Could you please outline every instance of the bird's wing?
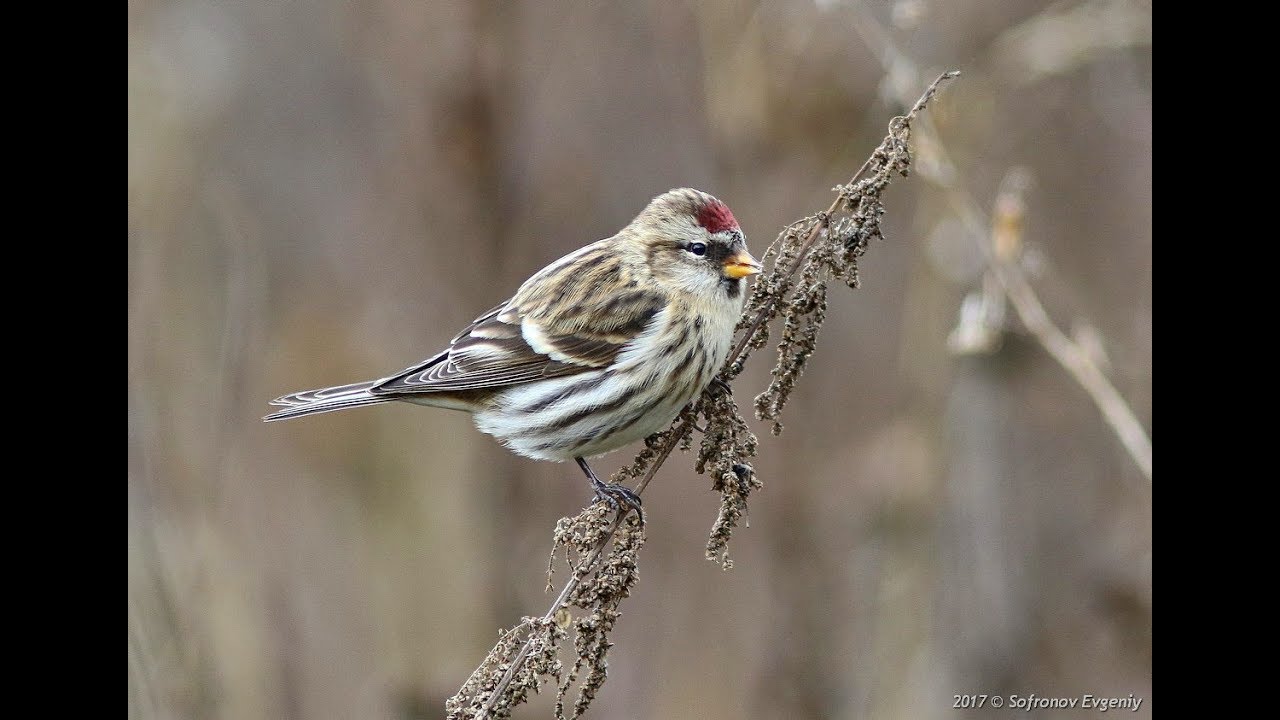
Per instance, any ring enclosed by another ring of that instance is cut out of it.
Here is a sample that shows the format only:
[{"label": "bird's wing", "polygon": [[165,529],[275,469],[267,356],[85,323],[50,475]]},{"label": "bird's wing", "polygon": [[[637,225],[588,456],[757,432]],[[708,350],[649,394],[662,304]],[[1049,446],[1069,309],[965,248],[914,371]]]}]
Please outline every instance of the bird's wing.
[{"label": "bird's wing", "polygon": [[[580,256],[580,251],[534,275],[512,299],[481,315],[453,339],[448,349],[379,383],[370,390],[374,395],[396,395],[496,388],[608,367],[628,344],[646,330],[664,305],[660,292],[629,287],[619,263],[591,263],[592,255]],[[622,287],[617,293],[604,290]]]}]

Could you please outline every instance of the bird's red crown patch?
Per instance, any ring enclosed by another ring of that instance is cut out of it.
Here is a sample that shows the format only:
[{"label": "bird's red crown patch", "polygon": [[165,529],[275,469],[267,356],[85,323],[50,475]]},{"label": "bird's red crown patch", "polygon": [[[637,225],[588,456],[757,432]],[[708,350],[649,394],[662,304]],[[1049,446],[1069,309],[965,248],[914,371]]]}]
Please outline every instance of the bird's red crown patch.
[{"label": "bird's red crown patch", "polygon": [[738,224],[732,213],[726,205],[718,201],[709,204],[702,208],[696,215],[697,222],[710,233],[715,233],[725,230],[737,228]]}]

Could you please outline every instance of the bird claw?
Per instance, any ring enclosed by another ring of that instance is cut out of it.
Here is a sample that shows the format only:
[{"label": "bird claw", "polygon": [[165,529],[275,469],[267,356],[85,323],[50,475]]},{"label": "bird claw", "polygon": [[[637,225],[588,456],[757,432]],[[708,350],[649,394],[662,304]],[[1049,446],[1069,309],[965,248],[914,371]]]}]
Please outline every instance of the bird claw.
[{"label": "bird claw", "polygon": [[[595,480],[593,484],[596,499],[605,501],[611,509],[624,515],[632,510],[636,512],[643,527],[645,521],[640,497],[629,488],[619,483],[612,484]],[[622,504],[627,506],[624,511]]]}]

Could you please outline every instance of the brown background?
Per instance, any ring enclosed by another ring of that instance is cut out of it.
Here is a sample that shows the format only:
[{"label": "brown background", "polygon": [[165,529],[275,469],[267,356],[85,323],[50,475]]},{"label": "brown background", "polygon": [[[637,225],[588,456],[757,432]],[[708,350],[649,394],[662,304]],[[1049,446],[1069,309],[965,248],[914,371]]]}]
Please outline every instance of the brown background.
[{"label": "brown background", "polygon": [[[583,506],[589,493],[576,468],[512,457],[459,413],[388,405],[265,426],[266,401],[283,392],[380,376],[422,359],[549,260],[619,229],[658,191],[689,184],[729,203],[758,253],[784,224],[823,207],[882,137],[888,119],[942,69],[965,71],[931,111],[961,188],[987,209],[1010,167],[1031,170],[1026,236],[1032,282],[1057,322],[1096,329],[1118,390],[1151,428],[1151,13],[1149,3],[926,0],[847,2],[519,2],[131,0],[129,26],[129,716],[140,718],[434,718],[504,627],[547,608],[542,578],[554,520]],[[1140,696],[1151,705],[1151,490],[1085,393],[1025,335],[1010,334],[996,355],[954,357],[945,346],[962,298],[980,285],[980,261],[945,195],[921,176],[889,189],[886,236],[862,261],[862,290],[832,289],[830,316],[777,439],[764,432],[749,527],[735,536],[730,573],[701,557],[718,501],[687,456],[672,458],[645,496],[650,531],[637,592],[623,607],[607,685],[589,715],[612,718],[1008,718],[1011,710],[952,710],[955,693]],[[765,384],[772,357],[762,350],[736,386],[743,404]],[[551,692],[517,715],[548,718]],[[596,462],[604,473],[631,458],[628,450]],[[1068,710],[1020,717],[1081,717]]]}]

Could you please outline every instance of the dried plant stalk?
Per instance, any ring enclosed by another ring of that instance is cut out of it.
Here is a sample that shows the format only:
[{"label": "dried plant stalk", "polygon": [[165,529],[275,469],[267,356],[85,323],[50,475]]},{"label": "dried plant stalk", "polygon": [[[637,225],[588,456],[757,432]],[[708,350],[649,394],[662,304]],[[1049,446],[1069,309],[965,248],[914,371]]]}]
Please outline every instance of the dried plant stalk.
[{"label": "dried plant stalk", "polygon": [[[690,431],[703,421],[695,469],[712,477],[712,485],[723,497],[706,549],[706,556],[728,569],[732,564],[726,551],[734,529],[747,512],[746,497],[762,485],[750,463],[757,453],[757,441],[738,411],[729,383],[740,374],[749,355],[769,342],[769,322],[784,318],[770,385],[754,399],[757,418],[772,421],[774,433],[781,432],[780,414],[815,348],[817,336],[826,315],[826,288],[832,279],[857,288],[858,260],[872,240],[881,237],[882,194],[895,175],[907,176],[910,166],[909,142],[912,123],[944,81],[960,75],[955,71],[938,76],[906,115],[894,118],[882,143],[847,184],[835,187],[836,199],[828,209],[787,226],[763,255],[767,271],[757,279],[737,327],[741,334],[717,380],[665,430],[651,436],[633,462],[612,474],[613,483],[639,479],[634,491],[639,496],[675,448],[691,449]],[[499,642],[446,706],[449,720],[472,718],[504,718],[548,677],[557,680],[556,718],[579,718],[606,680],[609,634],[620,615],[618,608],[637,582],[637,554],[644,541],[644,530],[635,515],[616,514],[611,522],[606,504],[595,503],[576,516],[558,521],[548,573],[548,590],[557,554],[562,549],[571,574],[549,610],[541,618],[525,618],[520,625],[500,637]],[[567,673],[556,649],[574,626],[576,659]],[[579,688],[571,708],[565,704],[575,681]]]}]

